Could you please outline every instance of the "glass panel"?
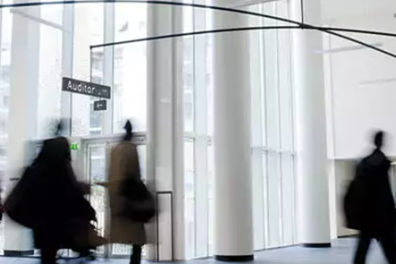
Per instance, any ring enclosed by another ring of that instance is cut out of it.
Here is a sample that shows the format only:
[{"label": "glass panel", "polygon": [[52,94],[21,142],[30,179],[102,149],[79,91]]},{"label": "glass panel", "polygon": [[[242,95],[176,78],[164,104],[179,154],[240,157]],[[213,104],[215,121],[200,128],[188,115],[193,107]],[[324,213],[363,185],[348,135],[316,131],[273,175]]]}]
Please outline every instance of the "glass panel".
[{"label": "glass panel", "polygon": [[215,219],[214,218],[215,214],[214,209],[215,204],[214,203],[214,180],[215,182],[214,173],[214,157],[213,146],[209,144],[208,149],[208,209],[209,213],[208,236],[208,244],[209,256],[213,256],[214,246],[214,223]]},{"label": "glass panel", "polygon": [[193,258],[195,255],[195,189],[194,152],[194,142],[190,141],[185,141],[184,146],[184,153],[185,175],[185,236],[186,258],[189,259]]},{"label": "glass panel", "polygon": [[282,219],[281,210],[280,177],[280,155],[277,153],[269,153],[268,158],[267,164],[268,168],[268,190],[267,188],[268,196],[268,219],[269,229],[268,231],[269,239],[268,243],[266,247],[268,248],[279,247],[281,244],[281,229]]},{"label": "glass panel", "polygon": [[264,37],[265,73],[266,109],[267,119],[266,128],[267,134],[266,143],[268,148],[272,150],[278,150],[280,147],[279,140],[280,142],[279,105],[279,91],[278,87],[279,85],[278,66],[277,31],[264,31]]},{"label": "glass panel", "polygon": [[61,85],[62,71],[62,33],[60,30],[44,25],[40,25],[39,64],[38,106],[37,121],[37,138],[46,138],[53,135],[48,134],[53,131],[53,121],[59,119],[61,114],[61,97],[62,89]]},{"label": "glass panel", "polygon": [[262,154],[263,174],[263,194],[262,192],[263,201],[264,209],[263,207],[264,217],[264,244],[265,248],[269,247],[270,242],[269,241],[269,231],[270,227],[269,214],[269,193],[268,189],[269,187],[268,168],[267,163],[268,165],[268,152],[263,152]]},{"label": "glass panel", "polygon": [[253,148],[251,157],[252,169],[252,182],[253,186],[252,190],[253,202],[253,217],[254,239],[254,249],[257,250],[264,249],[264,226],[265,222],[264,215],[264,201],[262,198],[264,183],[263,173],[262,152],[262,148]]},{"label": "glass panel", "polygon": [[[91,66],[92,68],[92,81],[96,83],[103,83],[103,49],[96,49],[92,51],[92,57],[88,46],[95,44],[102,44],[104,40],[103,28],[104,18],[103,4],[93,4],[87,5],[83,4],[75,5],[74,23],[79,26],[74,27],[73,64],[73,77],[80,80],[91,81]],[[72,136],[101,135],[103,131],[103,113],[93,112],[93,99],[88,96],[73,94],[72,97]]]},{"label": "glass panel", "polygon": [[295,243],[294,230],[295,221],[294,212],[294,203],[295,199],[294,192],[294,183],[295,185],[294,176],[294,157],[290,154],[284,154],[281,156],[282,160],[282,181],[281,179],[282,184],[281,188],[282,194],[282,226],[283,232],[282,241],[282,245],[289,245]]},{"label": "glass panel", "polygon": [[[58,5],[51,5],[41,6],[40,14],[41,18],[47,21],[49,21],[58,25],[62,25],[63,15],[63,9],[64,5],[60,4]],[[52,0],[43,0],[40,2],[49,2]]]},{"label": "glass panel", "polygon": [[[114,115],[113,120],[114,133],[123,132],[123,126],[126,119],[132,119],[135,126],[135,131],[147,131],[147,42],[142,42],[123,45],[114,46],[114,83],[113,87],[114,95]],[[115,41],[123,41],[146,37],[147,35],[147,5],[126,3],[118,3],[115,7]]]},{"label": "glass panel", "polygon": [[[187,37],[183,39],[183,79],[184,101],[184,132],[193,132],[194,130],[195,115],[194,86],[195,79],[194,72],[194,37]],[[190,32],[194,30],[193,25],[193,9],[186,7],[183,12],[183,30],[186,32]]]},{"label": "glass panel", "polygon": [[147,162],[147,146],[145,145],[138,145],[137,148],[138,153],[139,157],[140,168],[141,170],[141,175],[143,179],[147,179],[146,172],[147,172],[146,168]]},{"label": "glass panel", "polygon": [[[96,211],[97,217],[97,227],[99,230],[101,235],[105,236],[106,218],[106,188],[101,187],[94,184],[98,182],[103,182],[107,180],[106,163],[106,147],[90,147],[89,150],[89,162],[90,168],[89,175],[91,184],[91,191],[90,200],[91,204]],[[98,250],[98,254],[104,254],[104,247],[100,247]]]}]

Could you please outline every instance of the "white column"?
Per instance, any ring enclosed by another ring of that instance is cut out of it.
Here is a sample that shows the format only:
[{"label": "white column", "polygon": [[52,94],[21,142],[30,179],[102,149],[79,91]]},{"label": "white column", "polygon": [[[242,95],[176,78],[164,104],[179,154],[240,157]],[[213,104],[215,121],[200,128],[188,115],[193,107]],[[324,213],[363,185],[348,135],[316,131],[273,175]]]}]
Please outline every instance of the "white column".
[{"label": "white column", "polygon": [[[323,57],[315,52],[322,49],[322,33],[310,30],[294,30],[293,35],[293,68],[295,89],[296,109],[296,140],[297,162],[297,229],[299,242],[306,246],[313,247],[330,247],[330,227],[327,160],[326,125],[325,91],[324,86]],[[315,25],[320,24],[320,1],[314,0],[304,0],[304,20],[308,23]],[[292,19],[301,21],[301,8],[299,0],[292,0],[291,8]]]},{"label": "white column", "polygon": [[[28,143],[35,138],[37,131],[36,127],[37,121],[38,76],[39,48],[40,31],[39,24],[32,22],[21,16],[14,14],[12,28],[11,71],[10,104],[9,119],[10,117],[8,136],[9,143],[8,152],[8,171],[7,194],[11,191],[15,183],[20,176],[23,168],[35,156],[34,148],[30,148]],[[7,217],[5,218],[4,239],[4,255],[21,255],[33,253],[33,247],[30,230],[18,225]],[[23,11],[36,16],[40,16],[40,9],[35,7]]]},{"label": "white column", "polygon": [[[214,34],[213,60],[214,64],[214,148],[215,184],[215,259],[226,261],[246,261],[253,260],[253,230],[252,207],[252,190],[250,157],[251,153],[250,146],[250,98],[248,32],[238,32],[234,33]],[[213,25],[214,29],[223,28],[241,27],[247,25],[247,16],[222,12],[213,12]],[[231,5],[240,1],[216,0],[213,5]]]},{"label": "white column", "polygon": [[[181,75],[183,71],[181,62],[182,44],[182,38],[172,38],[147,42],[147,59],[148,115],[147,146],[148,152],[148,178],[155,180],[156,191],[161,193],[158,197],[160,210],[157,233],[158,248],[150,248],[149,260],[171,261],[184,259],[184,193],[183,116],[183,95]],[[182,8],[166,5],[148,5],[148,36],[164,35],[181,31]]]}]

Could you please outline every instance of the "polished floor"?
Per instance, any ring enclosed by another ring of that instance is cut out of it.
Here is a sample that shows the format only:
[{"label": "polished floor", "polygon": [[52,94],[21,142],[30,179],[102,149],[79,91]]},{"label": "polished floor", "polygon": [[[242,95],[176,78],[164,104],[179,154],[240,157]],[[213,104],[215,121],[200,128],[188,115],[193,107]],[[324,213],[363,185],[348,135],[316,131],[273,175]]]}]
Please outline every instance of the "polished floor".
[{"label": "polished floor", "polygon": [[[291,247],[280,249],[269,250],[257,253],[255,256],[255,263],[264,264],[350,264],[352,257],[355,242],[354,239],[341,239],[333,242],[332,248],[328,249],[308,249],[300,247]],[[380,250],[375,242],[372,242],[370,253],[368,257],[367,264],[381,264],[385,262]],[[15,259],[2,257],[4,258],[0,258],[0,264],[32,264],[39,263],[39,261],[35,259],[27,259],[17,258]],[[106,263],[111,264],[128,264],[127,260],[99,260],[95,262],[88,262],[92,264]],[[188,261],[187,263],[194,264],[213,264],[215,261],[211,259],[203,259],[199,260]],[[70,264],[77,262],[66,262]]]}]

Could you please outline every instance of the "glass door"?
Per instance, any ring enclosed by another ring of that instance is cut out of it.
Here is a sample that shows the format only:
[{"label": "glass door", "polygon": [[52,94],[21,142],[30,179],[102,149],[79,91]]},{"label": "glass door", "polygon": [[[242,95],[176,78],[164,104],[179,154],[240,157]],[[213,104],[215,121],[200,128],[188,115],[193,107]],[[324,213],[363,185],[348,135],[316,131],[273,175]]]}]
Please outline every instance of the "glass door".
[{"label": "glass door", "polygon": [[[89,181],[91,185],[90,203],[96,211],[97,219],[97,227],[99,231],[102,236],[107,236],[106,230],[106,226],[108,214],[108,204],[107,193],[106,189],[95,184],[107,181],[107,175],[108,167],[107,169],[108,157],[108,147],[105,143],[104,145],[92,145],[88,147],[88,171]],[[107,247],[99,247],[97,253],[101,255],[109,254]]]},{"label": "glass door", "polygon": [[[97,227],[101,235],[108,237],[109,225],[110,221],[109,216],[110,210],[108,202],[108,197],[106,188],[96,185],[98,183],[107,181],[108,173],[109,169],[110,155],[112,147],[116,145],[118,141],[108,140],[104,139],[101,143],[99,139],[94,142],[87,142],[83,145],[86,150],[86,158],[87,180],[91,185],[91,194],[89,198],[91,204],[96,211],[98,221],[97,222]],[[131,253],[131,245],[126,245],[114,244],[104,246],[97,249],[97,254],[99,255],[111,257],[129,257]],[[145,179],[146,171],[146,145],[144,144],[144,140],[138,140],[134,143],[137,145],[142,176]]]}]

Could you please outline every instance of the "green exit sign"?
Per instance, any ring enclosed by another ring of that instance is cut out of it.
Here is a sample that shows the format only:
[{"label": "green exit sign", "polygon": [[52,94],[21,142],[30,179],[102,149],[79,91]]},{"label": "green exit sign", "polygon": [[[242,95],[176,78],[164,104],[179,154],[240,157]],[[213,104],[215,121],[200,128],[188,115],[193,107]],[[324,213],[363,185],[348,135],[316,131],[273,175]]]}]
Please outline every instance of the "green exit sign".
[{"label": "green exit sign", "polygon": [[71,150],[79,150],[79,144],[77,143],[71,143],[70,148],[71,146]]}]

